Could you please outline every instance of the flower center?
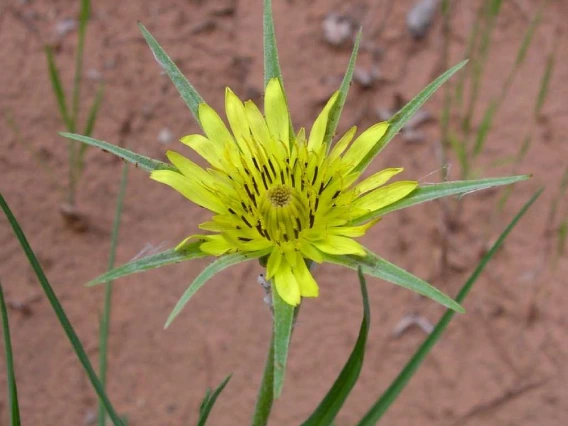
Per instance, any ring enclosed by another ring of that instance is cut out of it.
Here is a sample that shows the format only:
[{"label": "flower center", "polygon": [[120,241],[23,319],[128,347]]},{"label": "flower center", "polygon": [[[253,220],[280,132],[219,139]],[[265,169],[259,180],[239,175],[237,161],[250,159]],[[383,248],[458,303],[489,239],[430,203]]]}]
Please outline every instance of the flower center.
[{"label": "flower center", "polygon": [[268,194],[268,198],[274,207],[283,207],[287,206],[290,202],[292,197],[292,190],[285,186],[279,186],[270,190]]}]

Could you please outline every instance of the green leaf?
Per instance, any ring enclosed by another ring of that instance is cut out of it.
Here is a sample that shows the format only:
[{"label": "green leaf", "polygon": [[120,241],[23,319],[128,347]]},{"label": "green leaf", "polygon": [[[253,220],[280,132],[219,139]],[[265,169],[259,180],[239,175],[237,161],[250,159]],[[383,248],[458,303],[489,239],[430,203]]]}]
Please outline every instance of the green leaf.
[{"label": "green leaf", "polygon": [[548,56],[544,73],[542,77],[540,82],[539,91],[535,105],[534,114],[536,118],[540,117],[542,109],[548,95],[550,81],[553,71],[555,67],[555,52],[551,52]]},{"label": "green leaf", "polygon": [[112,421],[115,426],[123,426],[123,424],[106,395],[102,386],[79,339],[44,273],[21,228],[2,195],[0,193],[0,206],[4,212],[34,271],[68,338],[96,393],[103,403]]},{"label": "green leaf", "polygon": [[85,144],[93,146],[102,150],[113,154],[124,160],[133,164],[137,167],[148,172],[151,172],[155,170],[172,170],[176,171],[177,169],[171,165],[133,152],[124,148],[99,140],[86,136],[64,132],[58,133],[63,137],[81,142]]},{"label": "green leaf", "polygon": [[480,125],[477,132],[476,140],[473,151],[473,156],[475,157],[479,155],[482,151],[484,147],[487,136],[492,126],[494,116],[497,110],[498,104],[496,101],[491,101],[485,112],[484,116]]},{"label": "green leaf", "polygon": [[146,41],[153,53],[155,58],[171,80],[198,123],[201,125],[198,112],[200,103],[204,103],[203,99],[197,91],[189,82],[176,65],[142,23],[139,22],[138,25]]},{"label": "green leaf", "polygon": [[370,163],[378,153],[380,153],[402,128],[406,123],[418,110],[434,93],[437,89],[465,65],[467,61],[466,59],[448,70],[432,82],[398,112],[389,120],[390,125],[386,133],[365,156],[359,164],[354,170],[358,172],[363,171]]},{"label": "green leaf", "polygon": [[[104,84],[101,82],[97,91],[95,98],[91,107],[88,114],[87,120],[83,134],[88,137],[92,135],[100,107],[103,98],[104,92]],[[80,175],[84,167],[84,158],[88,144],[82,144],[79,149],[78,158],[78,164],[77,166],[78,170],[77,175]]]},{"label": "green leaf", "polygon": [[16,383],[13,359],[13,356],[7,309],[5,302],[4,295],[1,283],[0,284],[0,314],[2,325],[6,364],[6,369],[8,389],[8,403],[10,415],[10,426],[20,426],[20,415]]},{"label": "green leaf", "polygon": [[238,264],[249,260],[256,259],[269,253],[271,249],[266,249],[264,250],[247,253],[233,253],[225,255],[219,257],[201,272],[186,290],[177,303],[167,320],[164,328],[168,327],[181,311],[195,293],[211,278],[216,274],[230,266]]},{"label": "green leaf", "polygon": [[72,127],[68,129],[71,132],[75,132],[79,113],[81,94],[80,96],[83,65],[83,61],[84,47],[86,35],[86,30],[90,13],[90,0],[80,0],[81,6],[79,16],[77,50],[75,56],[75,70],[73,90],[72,105],[71,117]]},{"label": "green leaf", "polygon": [[316,409],[312,414],[301,426],[327,426],[331,424],[346,400],[357,381],[363,365],[366,344],[370,323],[370,311],[366,284],[361,267],[359,267],[358,272],[363,302],[363,317],[358,337],[351,354],[348,360],[330,390]]},{"label": "green leaf", "polygon": [[213,393],[208,389],[204,400],[200,409],[200,414],[198,422],[198,426],[205,426],[208,417],[218,397],[225,387],[229,381],[232,375],[228,375]]},{"label": "green leaf", "polygon": [[274,314],[273,327],[274,325],[274,365],[273,394],[275,399],[279,398],[282,391],[291,336],[294,316],[294,307],[285,302],[280,296],[273,285],[272,295]]},{"label": "green leaf", "polygon": [[272,78],[278,78],[283,87],[282,74],[279,62],[274,26],[271,0],[264,0],[263,25],[264,72],[264,88]]},{"label": "green leaf", "polygon": [[270,344],[263,372],[261,384],[259,389],[251,426],[267,426],[274,398],[274,327],[273,327]]},{"label": "green leaf", "polygon": [[426,282],[397,266],[385,260],[368,250],[365,257],[353,255],[336,255],[324,254],[324,261],[336,264],[357,270],[360,266],[365,274],[376,277],[400,286],[406,288],[431,299],[449,308],[461,313],[465,312],[462,307],[448,296]]},{"label": "green leaf", "polygon": [[200,250],[201,241],[195,241],[185,246],[179,250],[171,249],[139,259],[133,260],[98,277],[87,283],[87,286],[91,286],[112,281],[122,277],[176,263],[209,255]]},{"label": "green leaf", "polygon": [[360,29],[357,35],[346,72],[340,87],[338,97],[335,103],[329,112],[327,125],[323,143],[330,145],[335,134],[339,121],[348,93],[351,83],[362,34],[362,30]]},{"label": "green leaf", "polygon": [[[380,420],[382,416],[396,399],[417,370],[434,345],[439,339],[453,317],[455,312],[447,310],[435,327],[431,334],[425,340],[398,376],[380,398],[372,407],[356,426],[373,426]],[[494,256],[517,223],[541,194],[542,190],[538,190],[516,215],[491,248],[483,257],[456,297],[457,302],[462,303],[469,293],[472,287],[484,269],[487,264]]]},{"label": "green leaf", "polygon": [[529,179],[531,175],[520,175],[500,178],[491,178],[472,180],[448,182],[425,185],[419,187],[409,195],[401,200],[378,210],[367,214],[357,219],[353,224],[363,223],[391,212],[440,198],[455,195],[465,194],[497,186],[507,185]]},{"label": "green leaf", "polygon": [[56,67],[52,48],[46,45],[45,50],[50,80],[52,89],[56,98],[60,114],[63,121],[68,130],[72,129],[73,127],[67,108],[66,98],[57,67]]}]

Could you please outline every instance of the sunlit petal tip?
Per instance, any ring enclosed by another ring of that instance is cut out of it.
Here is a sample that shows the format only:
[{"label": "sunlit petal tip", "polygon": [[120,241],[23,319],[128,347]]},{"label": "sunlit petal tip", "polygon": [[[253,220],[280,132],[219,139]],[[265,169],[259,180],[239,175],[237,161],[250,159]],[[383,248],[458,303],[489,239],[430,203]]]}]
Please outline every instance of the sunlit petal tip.
[{"label": "sunlit petal tip", "polygon": [[266,88],[264,104],[266,121],[272,137],[278,141],[286,142],[287,144],[289,137],[289,129],[290,123],[289,118],[289,114],[284,93],[280,82],[278,78],[272,78],[269,82]]}]

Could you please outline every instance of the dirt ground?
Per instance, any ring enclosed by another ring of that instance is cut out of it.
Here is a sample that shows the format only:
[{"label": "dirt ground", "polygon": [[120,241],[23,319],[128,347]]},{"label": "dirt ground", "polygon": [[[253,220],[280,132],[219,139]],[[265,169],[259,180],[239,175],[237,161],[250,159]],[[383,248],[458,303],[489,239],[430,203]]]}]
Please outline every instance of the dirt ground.
[{"label": "dirt ground", "polygon": [[[388,215],[363,241],[377,253],[454,295],[473,269],[487,240],[491,241],[535,190],[543,185],[548,188],[477,282],[465,304],[468,314],[457,317],[383,421],[385,425],[552,426],[568,425],[568,320],[566,316],[568,261],[563,257],[552,269],[547,216],[568,159],[566,100],[568,93],[568,39],[560,39],[556,67],[542,120],[535,127],[533,145],[518,171],[535,175],[532,180],[517,185],[503,213],[491,222],[500,191],[487,191],[466,196],[459,228],[449,235],[451,268],[439,276],[442,210],[436,202]],[[66,141],[56,134],[62,127],[49,83],[43,46],[47,42],[57,45],[56,58],[67,88],[71,88],[76,31],[62,32],[61,23],[77,16],[78,2],[17,0],[0,4],[0,189],[17,216],[89,354],[96,363],[103,288],[86,289],[82,284],[106,270],[110,233],[122,162],[97,150],[89,149],[76,205],[89,222],[87,232],[77,233],[65,225],[59,212],[66,180]],[[270,335],[271,318],[256,278],[262,269],[253,261],[222,272],[207,284],[166,332],[162,327],[176,300],[208,260],[197,260],[116,281],[109,360],[109,396],[118,410],[128,416],[129,425],[194,425],[202,395],[232,371],[233,377],[211,414],[210,425],[245,425],[251,417]],[[94,136],[163,160],[166,149],[183,149],[175,140],[199,129],[169,80],[160,71],[136,26],[137,19],[145,24],[210,104],[221,110],[225,85],[244,98],[260,99],[262,86],[262,10],[260,0],[126,2],[94,1],[85,55],[85,99],[92,99],[100,78],[106,83],[104,102]],[[408,100],[440,72],[441,23],[439,18],[425,41],[413,42],[405,30],[404,17],[412,2],[397,0],[383,33],[375,36],[388,1],[274,0],[275,25],[286,88],[295,126],[309,125],[342,78],[351,48],[332,48],[322,37],[322,20],[333,10],[365,22],[365,46],[359,58],[360,70],[370,70],[373,49],[383,49],[379,67],[384,79],[367,90],[354,83],[339,128],[343,131],[355,122],[364,127],[378,121],[374,109],[391,107],[397,94]],[[92,425],[97,399],[4,217],[0,221],[0,276],[9,304],[23,425]],[[356,273],[326,265],[316,271],[322,297],[304,303],[291,350],[284,394],[275,404],[271,425],[300,424],[322,399],[351,351],[362,315]],[[434,324],[444,309],[390,284],[369,279],[372,321],[365,364],[358,384],[337,419],[337,426],[354,424],[388,385],[424,338],[424,332],[415,326],[396,339],[392,332],[406,314],[418,314]],[[151,182],[145,172],[130,170],[117,262],[125,263],[146,247],[167,248],[193,232],[208,214],[162,185]],[[567,1],[551,1],[542,24],[481,157],[481,177],[511,174],[510,166],[490,166],[494,160],[515,154],[528,129],[539,80],[558,25],[566,31]],[[513,62],[525,27],[539,5],[533,0],[504,2],[483,85],[481,107],[500,89],[505,73]],[[426,138],[421,142],[394,141],[370,168],[405,166],[404,177],[429,182],[439,181],[438,126],[435,121],[420,128]],[[451,63],[459,62],[475,12],[473,2],[457,1],[451,45]],[[0,364],[0,425],[7,424],[5,370],[3,360]],[[438,117],[443,98],[438,93],[425,108]],[[449,178],[460,178],[455,159]]]}]

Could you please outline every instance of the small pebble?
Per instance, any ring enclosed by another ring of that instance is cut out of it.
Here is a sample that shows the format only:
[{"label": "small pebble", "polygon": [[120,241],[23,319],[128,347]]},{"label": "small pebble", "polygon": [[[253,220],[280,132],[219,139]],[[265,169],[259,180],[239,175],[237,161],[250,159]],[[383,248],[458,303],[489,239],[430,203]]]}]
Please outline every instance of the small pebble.
[{"label": "small pebble", "polygon": [[327,15],[322,24],[324,38],[326,42],[333,46],[340,46],[352,37],[353,29],[350,20],[335,13],[331,13]]},{"label": "small pebble", "polygon": [[159,143],[164,144],[168,144],[172,142],[173,138],[173,134],[169,128],[162,128],[159,133],[157,139]]},{"label": "small pebble", "polygon": [[76,21],[71,18],[67,18],[62,20],[57,23],[55,29],[57,36],[61,38],[68,34],[69,33],[75,30],[76,26]]}]

